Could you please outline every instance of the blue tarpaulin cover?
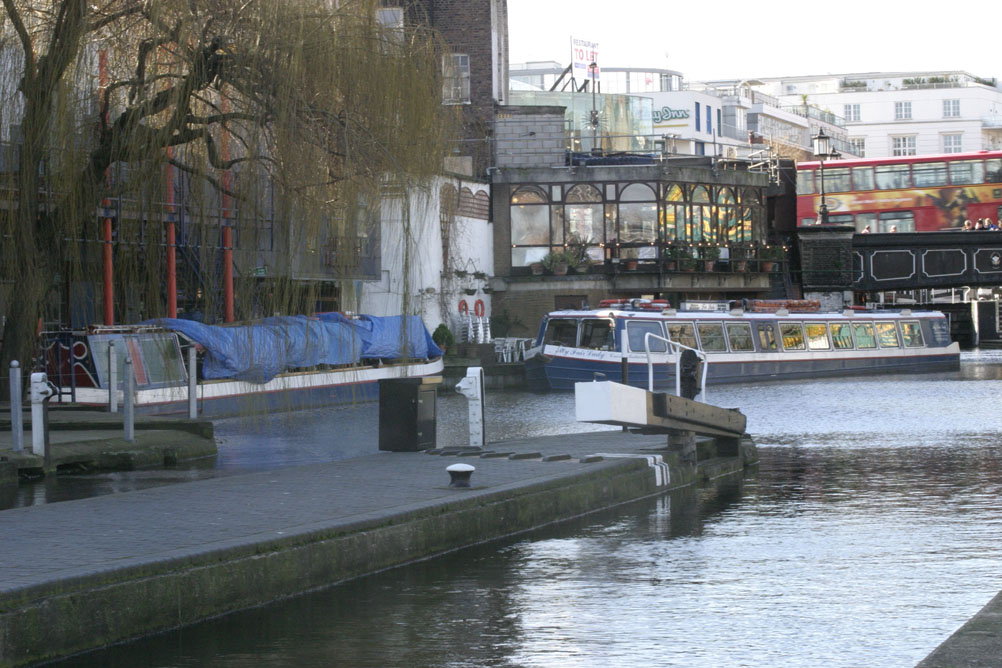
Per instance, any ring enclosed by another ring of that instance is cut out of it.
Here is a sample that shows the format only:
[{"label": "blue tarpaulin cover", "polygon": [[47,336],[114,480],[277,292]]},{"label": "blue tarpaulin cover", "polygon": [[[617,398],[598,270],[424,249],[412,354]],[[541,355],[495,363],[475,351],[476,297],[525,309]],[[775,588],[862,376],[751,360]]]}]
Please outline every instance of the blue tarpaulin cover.
[{"label": "blue tarpaulin cover", "polygon": [[207,379],[232,379],[263,383],[290,369],[311,367],[319,365],[346,365],[365,359],[394,360],[405,358],[424,359],[441,356],[443,352],[434,342],[419,316],[357,316],[348,318],[338,313],[326,313],[315,316],[288,316],[268,318],[248,325],[230,326],[213,326],[189,320],[165,318],[153,320],[148,323],[181,333],[205,348],[201,375]]}]

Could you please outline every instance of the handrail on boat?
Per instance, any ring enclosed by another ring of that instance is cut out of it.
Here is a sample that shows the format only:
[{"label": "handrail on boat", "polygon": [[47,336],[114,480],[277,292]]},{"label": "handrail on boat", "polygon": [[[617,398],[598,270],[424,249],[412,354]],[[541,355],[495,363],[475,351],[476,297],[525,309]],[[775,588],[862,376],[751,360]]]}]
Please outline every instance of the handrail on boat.
[{"label": "handrail on boat", "polygon": [[648,370],[648,390],[654,392],[653,371],[653,362],[649,343],[652,338],[661,341],[671,347],[672,353],[676,358],[675,370],[676,388],[676,395],[681,397],[681,366],[678,362],[681,350],[691,350],[702,360],[699,395],[702,402],[706,402],[705,388],[707,371],[709,362],[704,352],[649,332],[644,336],[644,345]]}]

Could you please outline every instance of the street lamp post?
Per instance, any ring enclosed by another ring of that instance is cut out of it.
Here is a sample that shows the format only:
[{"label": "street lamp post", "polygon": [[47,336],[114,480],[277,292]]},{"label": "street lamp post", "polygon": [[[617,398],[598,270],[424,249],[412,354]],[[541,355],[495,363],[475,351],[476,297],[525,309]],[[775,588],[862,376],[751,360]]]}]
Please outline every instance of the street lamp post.
[{"label": "street lamp post", "polygon": [[597,73],[598,67],[597,62],[592,61],[588,66],[592,96],[592,108],[590,116],[590,121],[593,131],[593,142],[592,147],[593,153],[598,146],[598,136],[599,116],[596,104]]},{"label": "street lamp post", "polygon": [[835,160],[842,156],[832,145],[832,138],[824,133],[824,128],[819,128],[818,134],[812,137],[813,149],[814,153],[818,158],[820,162],[821,196],[821,203],[818,211],[820,224],[825,225],[829,224],[829,212],[825,197],[824,174],[824,163],[825,159]]}]

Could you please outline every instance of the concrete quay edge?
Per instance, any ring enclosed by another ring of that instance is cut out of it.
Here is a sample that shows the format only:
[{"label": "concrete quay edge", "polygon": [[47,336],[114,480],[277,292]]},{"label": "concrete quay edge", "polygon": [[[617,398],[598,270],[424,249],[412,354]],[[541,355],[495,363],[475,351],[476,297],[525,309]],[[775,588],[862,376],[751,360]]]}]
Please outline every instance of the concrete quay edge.
[{"label": "concrete quay edge", "polygon": [[[509,477],[488,487],[465,491],[451,489],[439,478],[424,481],[426,498],[415,501],[397,499],[335,518],[294,523],[277,532],[267,530],[194,544],[156,545],[139,555],[125,546],[121,558],[96,560],[23,578],[3,578],[0,587],[0,666],[22,665],[55,658],[194,623],[491,540],[509,536],[692,484],[700,473],[680,467],[668,456],[671,483],[659,485],[650,463],[639,455],[593,462],[490,459],[472,460],[484,477],[493,469]],[[367,464],[389,468],[382,483],[389,483],[403,471],[435,470],[436,477],[453,458],[411,454],[432,463],[422,467],[416,458],[401,468],[398,452],[366,457]],[[194,496],[223,484],[234,486],[235,476],[144,490],[165,500],[181,499],[186,490]],[[121,509],[143,491],[53,505],[90,504],[83,516],[100,516],[102,509]],[[0,515],[0,540],[4,540],[3,521],[8,516],[21,526],[55,517],[50,506],[9,510]],[[512,449],[554,452],[552,439],[528,439]],[[715,460],[711,476],[744,470],[744,457],[735,457],[727,467]],[[263,486],[275,473],[264,473],[245,483]],[[333,486],[341,462],[325,465]],[[237,512],[253,490],[241,496],[232,511]],[[512,471],[526,471],[523,479],[511,479]],[[10,554],[14,560],[33,557],[30,550],[24,555]],[[107,526],[99,526],[94,535],[108,534]],[[173,519],[183,531],[183,519]],[[43,544],[35,552],[52,549]]]},{"label": "concrete quay edge", "polygon": [[915,668],[996,668],[1002,664],[1002,592],[1000,592],[973,617],[936,648],[933,652],[918,664]]}]

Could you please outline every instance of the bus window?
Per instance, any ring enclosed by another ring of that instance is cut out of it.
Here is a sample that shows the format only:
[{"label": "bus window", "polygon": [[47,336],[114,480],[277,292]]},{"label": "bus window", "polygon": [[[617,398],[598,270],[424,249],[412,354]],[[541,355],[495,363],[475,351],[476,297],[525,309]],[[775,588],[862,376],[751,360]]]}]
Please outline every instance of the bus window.
[{"label": "bus window", "polygon": [[900,347],[897,331],[893,322],[877,322],[876,325],[877,338],[881,348],[895,348]]},{"label": "bus window", "polygon": [[[650,333],[660,337],[664,337],[664,332],[659,322],[649,321],[630,321],[626,324],[630,350],[634,352],[645,352],[645,342],[646,334]],[[664,341],[652,338],[649,342],[649,348],[651,352],[665,352],[667,349],[667,345]]]},{"label": "bus window", "polygon": [[910,187],[909,167],[906,163],[905,165],[886,165],[876,166],[875,171],[876,188],[883,190],[898,189]]},{"label": "bus window", "polygon": [[935,187],[947,185],[947,171],[945,162],[932,162],[930,163],[913,165],[913,175],[914,187]]},{"label": "bus window", "polygon": [[871,190],[875,189],[874,180],[874,172],[872,167],[857,167],[852,168],[853,190]]},{"label": "bus window", "polygon": [[914,221],[914,212],[910,211],[895,211],[893,212],[885,212],[879,214],[877,231],[881,233],[887,233],[892,231],[901,232],[914,232],[915,228]]},{"label": "bus window", "polygon": [[817,219],[813,218],[802,218],[800,221],[800,225],[803,226],[810,226],[815,224]]},{"label": "bus window", "polygon": [[871,232],[876,229],[877,214],[873,213],[859,213],[855,215],[855,227],[857,232],[861,232],[865,228],[869,227]]},{"label": "bus window", "polygon": [[543,343],[549,345],[575,347],[577,343],[577,329],[578,321],[575,319],[552,319],[547,322]]},{"label": "bus window", "polygon": [[986,161],[986,174],[985,183],[997,183],[1002,182],[1002,160],[998,159],[990,159]]},{"label": "bus window", "polygon": [[872,323],[853,323],[853,332],[856,342],[857,349],[871,349],[876,348],[876,342],[873,325]]},{"label": "bus window", "polygon": [[920,324],[918,321],[901,321],[902,338],[905,347],[922,347],[924,344]]},{"label": "bus window", "polygon": [[803,328],[801,323],[780,323],[780,329],[784,350],[805,350],[805,345]]},{"label": "bus window", "polygon": [[823,323],[806,323],[805,326],[808,348],[810,350],[829,350],[830,346],[827,335],[827,326]]},{"label": "bus window", "polygon": [[965,161],[958,161],[949,163],[949,176],[951,184],[956,185],[963,185],[980,184],[984,182],[984,165],[982,161],[978,160],[969,160]]},{"label": "bus window", "polygon": [[816,192],[815,185],[814,174],[813,170],[797,171],[797,193],[802,195],[805,194],[812,194]]},{"label": "bus window", "polygon": [[613,323],[611,320],[603,319],[585,319],[581,321],[581,334],[579,347],[584,348],[598,350],[615,350]]},{"label": "bus window", "polygon": [[690,321],[686,323],[667,323],[668,337],[672,341],[691,348],[697,348],[693,325]]},{"label": "bus window", "polygon": [[853,225],[853,214],[836,214],[834,215],[829,215],[829,224],[849,225]]},{"label": "bus window", "polygon": [[771,324],[759,324],[758,329],[760,347],[763,352],[773,351],[777,350],[776,340],[774,328]]},{"label": "bus window", "polygon": [[730,349],[735,352],[748,351],[754,351],[752,340],[751,329],[750,323],[726,323],[726,332],[730,345]]},{"label": "bus window", "polygon": [[852,349],[853,345],[849,323],[830,323],[830,328],[831,338],[834,344],[835,348],[841,350]]},{"label": "bus window", "polygon": [[710,352],[726,352],[727,348],[725,342],[722,323],[718,322],[712,323],[698,323],[698,332],[702,350]]},{"label": "bus window", "polygon": [[850,181],[850,170],[847,168],[839,168],[826,170],[825,179],[826,190],[829,192],[846,192],[851,190]]}]

